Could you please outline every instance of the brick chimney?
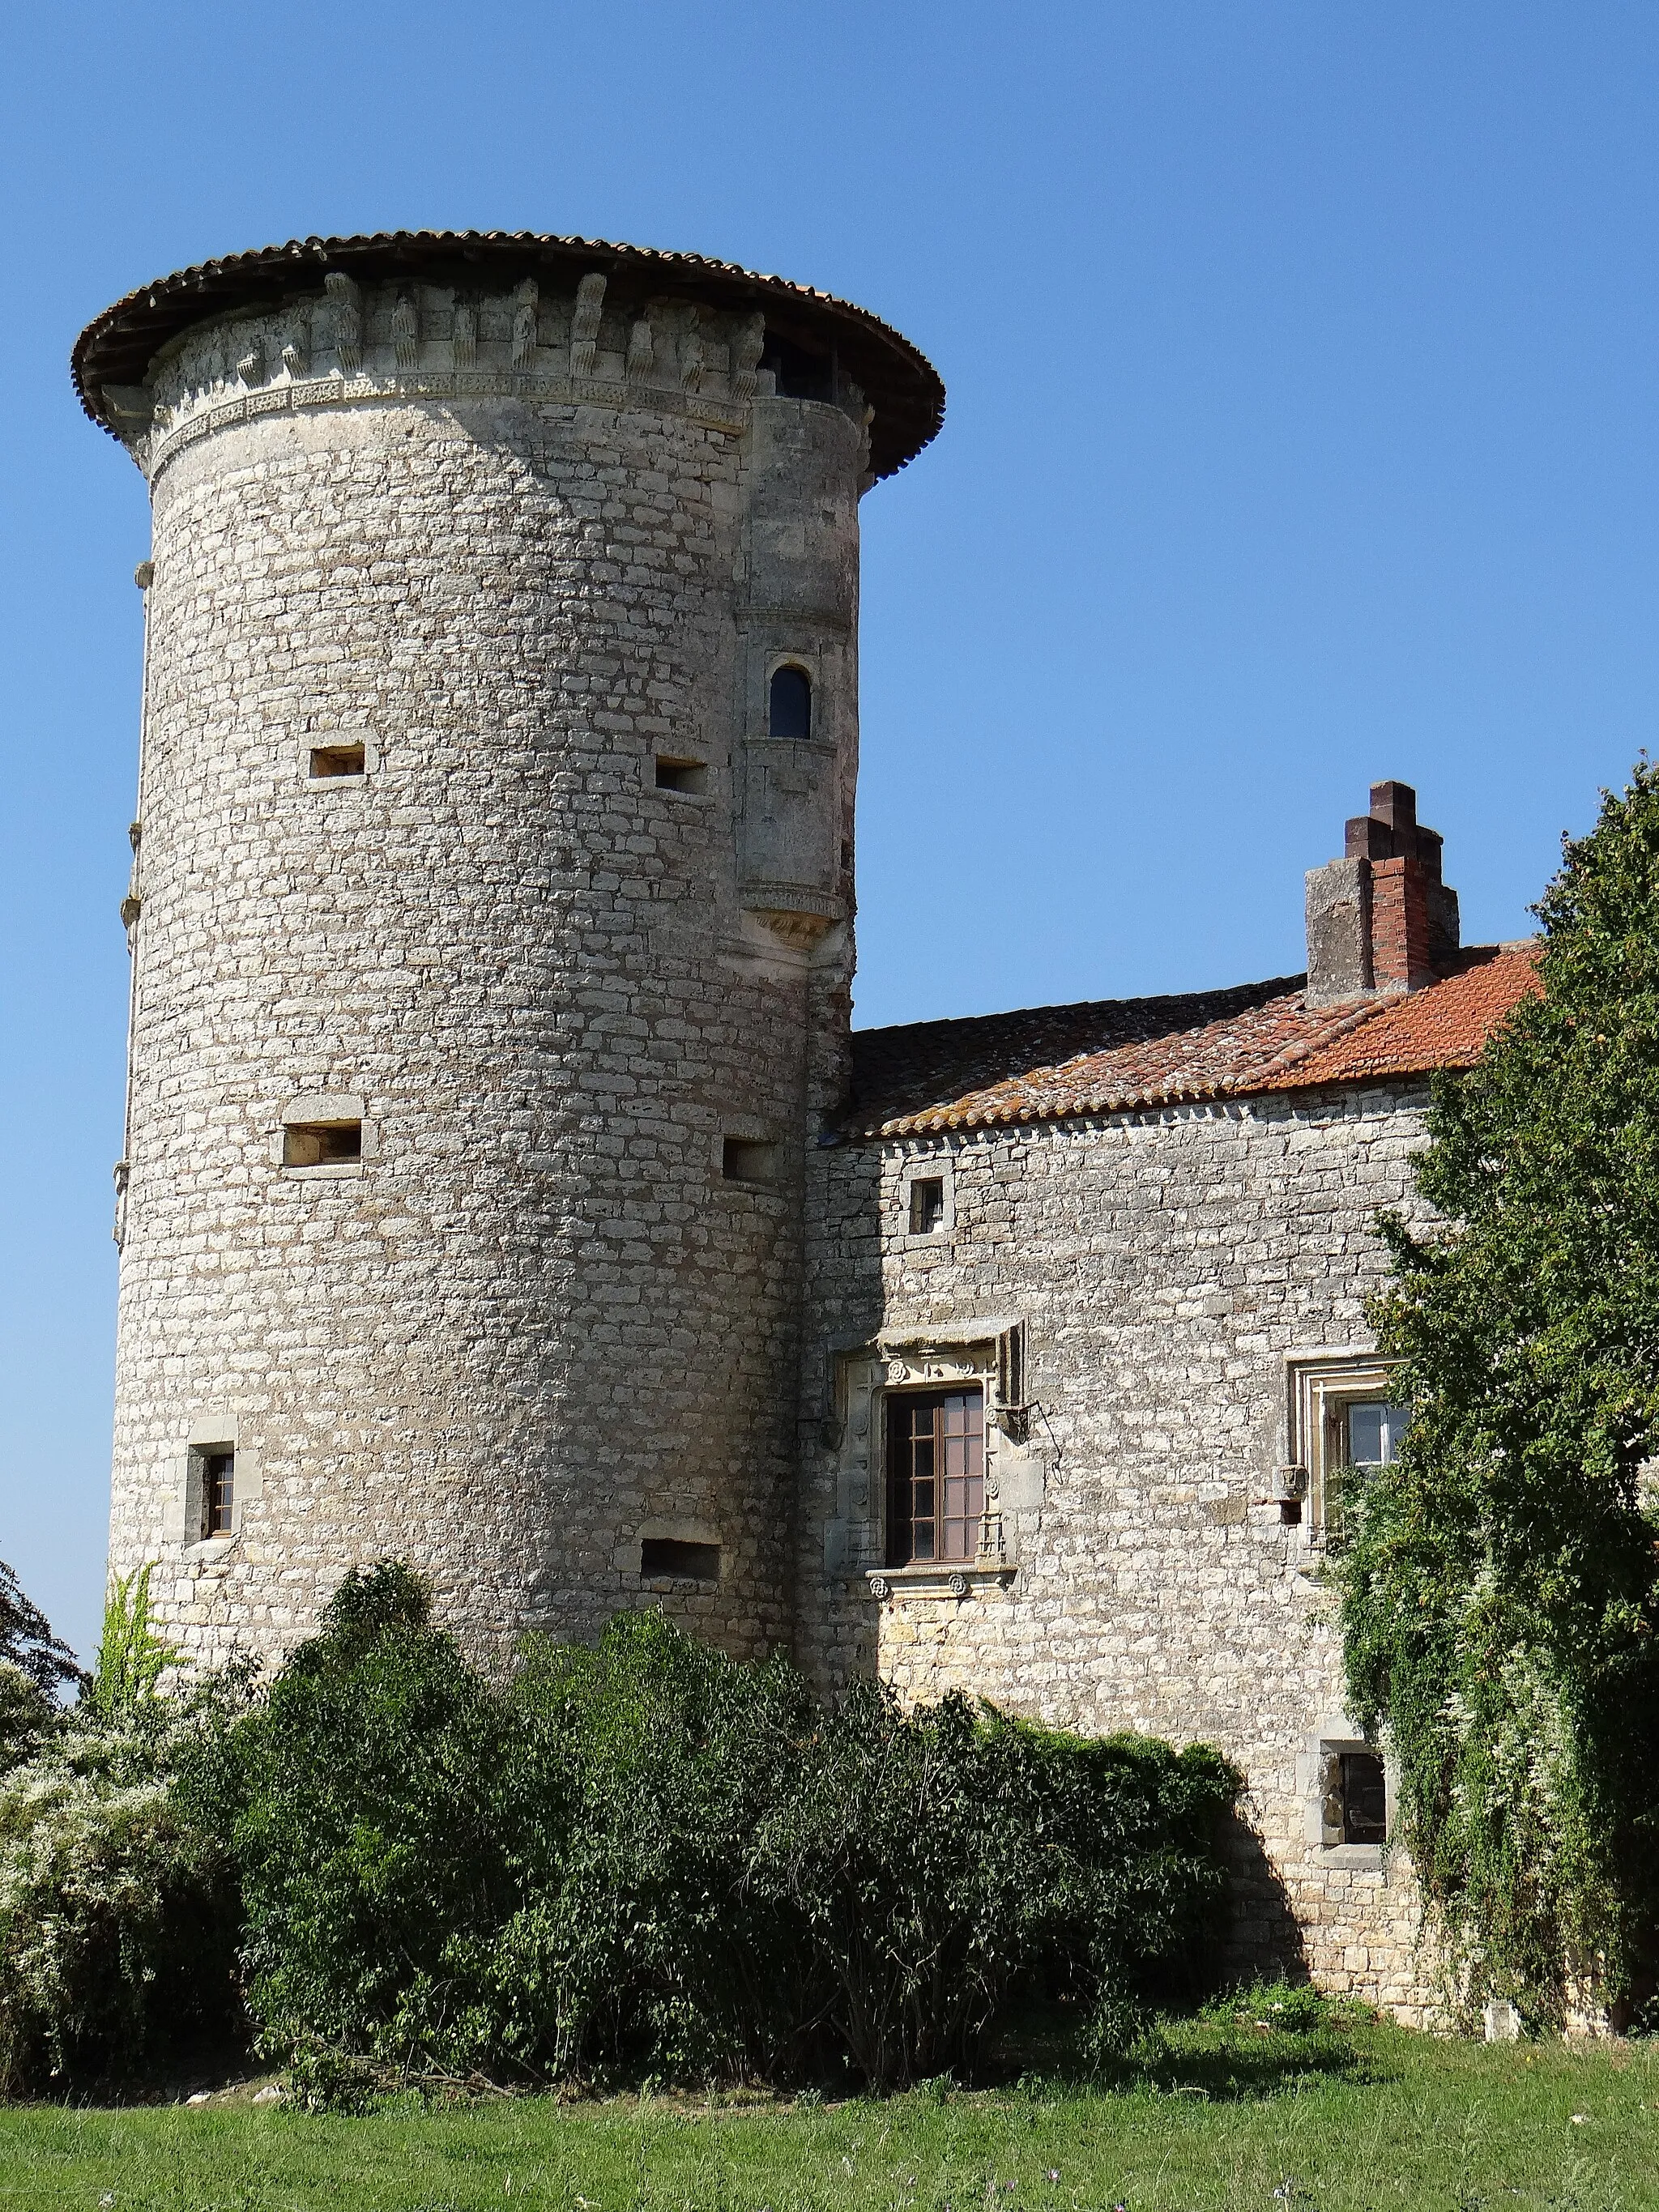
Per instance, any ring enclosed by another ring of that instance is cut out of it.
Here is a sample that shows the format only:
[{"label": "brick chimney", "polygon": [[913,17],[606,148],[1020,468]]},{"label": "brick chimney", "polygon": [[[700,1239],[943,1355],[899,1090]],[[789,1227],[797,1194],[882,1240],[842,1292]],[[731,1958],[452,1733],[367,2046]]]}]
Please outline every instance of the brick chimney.
[{"label": "brick chimney", "polygon": [[1416,823],[1416,792],[1403,782],[1386,781],[1371,786],[1368,813],[1346,822],[1345,857],[1309,872],[1306,878],[1307,1002],[1311,1006],[1415,990],[1449,972],[1460,945],[1457,895],[1442,883],[1442,836]]}]

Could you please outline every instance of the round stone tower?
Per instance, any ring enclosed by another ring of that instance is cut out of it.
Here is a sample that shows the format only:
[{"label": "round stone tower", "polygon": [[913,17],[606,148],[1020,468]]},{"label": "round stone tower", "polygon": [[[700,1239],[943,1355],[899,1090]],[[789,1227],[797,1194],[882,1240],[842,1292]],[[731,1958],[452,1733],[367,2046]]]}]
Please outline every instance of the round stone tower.
[{"label": "round stone tower", "polygon": [[586,1636],[617,1608],[650,1601],[737,1651],[788,1640],[805,1153],[841,1085],[851,968],[859,496],[933,436],[944,394],[923,357],[874,318],[826,295],[696,258],[530,234],[405,234],[298,243],[206,264],[139,289],[89,325],[73,356],[82,400],[145,471],[154,507],[135,860],[126,916],[134,966],[125,1156],[117,1172],[121,1270],[111,1567],[153,1565],[151,1598],[176,1638],[204,1656],[292,1643],[351,1565],[396,1555],[429,1577],[444,1618],[485,1645],[533,1626]]}]

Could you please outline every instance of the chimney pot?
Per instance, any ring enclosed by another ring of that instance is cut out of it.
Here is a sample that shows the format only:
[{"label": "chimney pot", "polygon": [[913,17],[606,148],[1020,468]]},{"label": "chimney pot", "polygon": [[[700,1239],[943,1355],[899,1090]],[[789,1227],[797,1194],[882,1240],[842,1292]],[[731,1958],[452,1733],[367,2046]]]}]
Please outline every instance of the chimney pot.
[{"label": "chimney pot", "polygon": [[1459,949],[1457,895],[1442,884],[1442,839],[1439,833],[1417,824],[1415,789],[1404,782],[1386,781],[1371,785],[1369,812],[1346,823],[1344,858],[1308,873],[1306,890],[1308,938],[1307,1003],[1314,1006],[1352,998],[1415,990],[1450,972]]},{"label": "chimney pot", "polygon": [[1385,781],[1371,785],[1370,792],[1370,814],[1397,832],[1413,830],[1417,825],[1417,795],[1413,787],[1402,782]]}]

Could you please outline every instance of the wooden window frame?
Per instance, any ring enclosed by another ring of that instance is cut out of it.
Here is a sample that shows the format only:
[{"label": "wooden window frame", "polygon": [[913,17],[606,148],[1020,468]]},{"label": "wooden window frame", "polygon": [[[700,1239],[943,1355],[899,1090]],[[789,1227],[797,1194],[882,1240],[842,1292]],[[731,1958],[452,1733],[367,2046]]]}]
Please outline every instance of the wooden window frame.
[{"label": "wooden window frame", "polygon": [[236,1534],[235,1449],[234,1443],[216,1443],[193,1447],[198,1461],[201,1508],[200,1539],[204,1540],[228,1539]]},{"label": "wooden window frame", "polygon": [[[964,1381],[928,1389],[888,1391],[883,1405],[886,1496],[885,1562],[890,1568],[932,1570],[969,1565],[978,1558],[986,1497],[985,1393],[982,1382]],[[926,1409],[932,1417],[926,1437],[916,1426],[917,1416]],[[955,1485],[963,1485],[959,1511],[950,1510]],[[951,1471],[951,1445],[961,1444],[959,1471]],[[961,1408],[962,1427],[945,1426],[955,1407]],[[921,1472],[921,1445],[927,1450],[927,1473]],[[919,1534],[926,1529],[928,1549],[918,1549]],[[925,1494],[928,1510],[920,1510]]]}]

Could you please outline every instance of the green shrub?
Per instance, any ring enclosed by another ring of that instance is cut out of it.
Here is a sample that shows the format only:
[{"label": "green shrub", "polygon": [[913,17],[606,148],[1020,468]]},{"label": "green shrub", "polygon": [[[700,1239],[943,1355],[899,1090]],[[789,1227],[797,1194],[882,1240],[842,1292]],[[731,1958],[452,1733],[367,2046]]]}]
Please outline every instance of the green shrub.
[{"label": "green shrub", "polygon": [[1136,1741],[1087,1742],[1024,1727],[956,1698],[907,1715],[889,1692],[867,1685],[826,1708],[785,1660],[742,1666],[696,1644],[653,1613],[620,1617],[594,1650],[531,1643],[511,1688],[492,1686],[429,1626],[413,1578],[386,1566],[343,1589],[321,1635],[295,1654],[237,1735],[235,1836],[247,1904],[251,2003],[270,2049],[300,2058],[318,2091],[338,2097],[357,2060],[374,2076],[565,2077],[621,2068],[681,2077],[790,2077],[846,2065],[876,2086],[971,2065],[989,2034],[1035,1992],[1122,2013],[1192,1985],[1224,1885],[1216,1840],[1238,1778],[1215,1754]]},{"label": "green shrub", "polygon": [[331,2052],[420,2072],[467,2071],[508,2062],[513,2039],[489,1976],[494,1947],[538,1870],[524,1859],[535,1832],[521,1801],[526,1763],[510,1706],[489,1682],[467,1667],[452,1640],[427,1626],[425,1592],[405,1570],[385,1565],[348,1578],[328,1609],[321,1633],[295,1650],[235,1734],[234,1766],[222,1778],[220,1823],[234,1833],[246,1915],[244,1960],[251,2010],[268,2048],[328,2072]]},{"label": "green shrub", "polygon": [[226,1685],[176,1706],[135,1708],[119,1727],[106,1723],[90,1705],[63,1719],[27,1760],[0,1778],[0,2095],[76,2091],[142,2075],[203,2041],[234,2041],[241,2018],[234,1972],[239,1915],[233,1863],[222,1843],[193,1808],[188,1777],[211,1760],[210,1745],[224,1742]]}]

